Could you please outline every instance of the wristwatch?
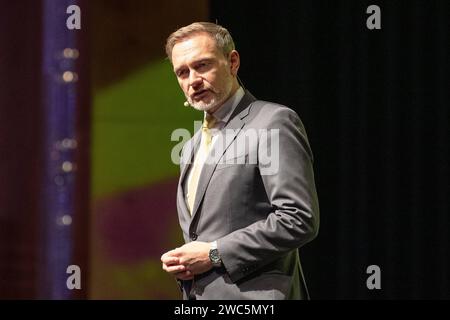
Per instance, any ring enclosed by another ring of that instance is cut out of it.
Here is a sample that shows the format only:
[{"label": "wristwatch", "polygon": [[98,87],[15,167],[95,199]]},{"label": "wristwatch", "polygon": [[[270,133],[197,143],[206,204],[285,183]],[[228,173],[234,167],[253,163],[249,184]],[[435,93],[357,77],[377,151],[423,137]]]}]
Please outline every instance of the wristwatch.
[{"label": "wristwatch", "polygon": [[217,247],[217,241],[215,241],[211,243],[211,248],[209,252],[209,258],[211,262],[214,267],[219,267],[222,265],[222,261],[219,253]]}]

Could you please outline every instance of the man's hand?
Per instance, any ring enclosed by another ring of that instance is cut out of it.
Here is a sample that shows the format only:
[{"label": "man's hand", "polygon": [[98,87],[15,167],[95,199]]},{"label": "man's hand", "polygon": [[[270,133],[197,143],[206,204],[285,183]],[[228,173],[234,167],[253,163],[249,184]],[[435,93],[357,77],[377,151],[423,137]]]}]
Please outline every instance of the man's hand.
[{"label": "man's hand", "polygon": [[178,258],[170,256],[167,252],[161,256],[162,266],[163,270],[173,275],[177,278],[181,280],[189,280],[193,278],[193,274],[190,271],[186,270],[185,266],[180,264]]},{"label": "man's hand", "polygon": [[209,257],[209,252],[211,247],[210,243],[195,241],[184,245],[182,247],[169,251],[162,255],[161,260],[163,264],[163,270],[172,274],[179,279],[184,280],[192,279],[194,275],[203,273],[209,270],[213,267]]}]

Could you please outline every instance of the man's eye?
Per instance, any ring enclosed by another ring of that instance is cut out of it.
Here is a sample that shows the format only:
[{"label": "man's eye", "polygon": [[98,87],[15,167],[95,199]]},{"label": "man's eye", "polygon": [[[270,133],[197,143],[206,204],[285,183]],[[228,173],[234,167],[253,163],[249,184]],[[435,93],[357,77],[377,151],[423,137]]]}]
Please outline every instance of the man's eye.
[{"label": "man's eye", "polygon": [[180,70],[182,71],[178,71],[177,74],[178,77],[182,77],[182,76],[186,75],[186,70]]},{"label": "man's eye", "polygon": [[205,62],[201,62],[203,63],[199,63],[197,66],[198,69],[200,69],[204,68],[209,64]]}]

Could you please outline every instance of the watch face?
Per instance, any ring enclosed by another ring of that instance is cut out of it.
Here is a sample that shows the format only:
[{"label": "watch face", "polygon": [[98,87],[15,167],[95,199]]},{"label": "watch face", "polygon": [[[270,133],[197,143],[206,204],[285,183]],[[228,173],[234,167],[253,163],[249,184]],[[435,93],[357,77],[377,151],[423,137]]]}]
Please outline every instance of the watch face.
[{"label": "watch face", "polygon": [[210,252],[210,258],[213,263],[216,263],[220,262],[220,258],[218,252],[218,250],[216,249],[212,249]]}]

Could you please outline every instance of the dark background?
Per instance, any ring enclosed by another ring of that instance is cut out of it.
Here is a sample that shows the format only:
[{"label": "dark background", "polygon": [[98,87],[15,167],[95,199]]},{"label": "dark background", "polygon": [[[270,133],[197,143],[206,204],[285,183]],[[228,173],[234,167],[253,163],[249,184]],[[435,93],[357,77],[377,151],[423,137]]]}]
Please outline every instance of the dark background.
[{"label": "dark background", "polygon": [[[321,211],[321,225],[318,238],[301,249],[301,257],[312,297],[316,299],[355,298],[361,299],[372,298],[450,298],[449,271],[449,177],[449,57],[450,3],[446,1],[268,1],[256,2],[212,1],[211,20],[224,25],[231,31],[241,56],[240,76],[247,88],[258,98],[286,104],[298,112],[306,127],[315,157],[315,173]],[[366,9],[371,3],[381,7],[381,30],[369,30],[366,26]],[[367,290],[366,285],[366,267],[373,264],[381,268],[381,290]]]}]

